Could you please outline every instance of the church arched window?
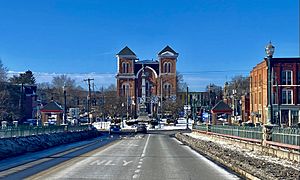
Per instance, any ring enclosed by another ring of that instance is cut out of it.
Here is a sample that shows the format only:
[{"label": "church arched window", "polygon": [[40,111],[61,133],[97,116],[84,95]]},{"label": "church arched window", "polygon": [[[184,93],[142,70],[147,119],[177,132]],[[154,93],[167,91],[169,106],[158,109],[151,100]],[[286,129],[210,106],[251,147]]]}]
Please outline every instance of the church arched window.
[{"label": "church arched window", "polygon": [[130,96],[130,90],[129,92],[130,88],[129,84],[125,83],[122,85],[122,90],[121,88],[122,92],[122,95],[125,96]]},{"label": "church arched window", "polygon": [[122,65],[122,73],[129,73],[130,63],[126,62],[123,62]]},{"label": "church arched window", "polygon": [[165,62],[163,65],[163,72],[166,73],[171,73],[171,62]]},{"label": "church arched window", "polygon": [[166,97],[170,97],[171,93],[171,88],[172,88],[171,84],[167,83],[165,83],[164,86],[164,93]]}]

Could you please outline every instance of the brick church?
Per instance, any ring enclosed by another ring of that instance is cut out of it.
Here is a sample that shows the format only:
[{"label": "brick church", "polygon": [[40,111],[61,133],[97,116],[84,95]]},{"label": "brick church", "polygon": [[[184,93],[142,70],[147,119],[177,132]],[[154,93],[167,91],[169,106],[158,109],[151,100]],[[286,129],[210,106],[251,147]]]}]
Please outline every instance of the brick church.
[{"label": "brick church", "polygon": [[[117,95],[120,97],[126,97],[123,99],[127,99],[127,109],[131,115],[136,115],[139,111],[139,106],[142,101],[146,104],[147,111],[151,116],[157,114],[161,105],[161,100],[171,99],[174,100],[176,99],[177,86],[176,77],[176,65],[178,53],[174,51],[171,47],[167,46],[162,50],[158,54],[158,60],[140,60],[137,56],[131,49],[126,46],[117,55],[117,61],[118,71],[116,76],[117,82]],[[145,90],[146,98],[144,101],[142,97],[142,75],[145,79]]]}]

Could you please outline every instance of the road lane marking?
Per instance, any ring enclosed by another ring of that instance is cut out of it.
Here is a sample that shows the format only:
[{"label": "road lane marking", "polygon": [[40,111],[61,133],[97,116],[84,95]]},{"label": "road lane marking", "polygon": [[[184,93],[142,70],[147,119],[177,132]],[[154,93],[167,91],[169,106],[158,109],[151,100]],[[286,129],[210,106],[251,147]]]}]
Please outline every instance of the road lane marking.
[{"label": "road lane marking", "polygon": [[144,162],[139,162],[137,163],[142,164]]},{"label": "road lane marking", "polygon": [[149,134],[146,141],[143,151],[141,157],[144,157],[145,155],[146,150],[148,145],[149,139],[151,135],[152,134]]},{"label": "road lane marking", "polygon": [[123,160],[123,166],[129,165],[128,164],[133,162],[134,161],[129,161]]},{"label": "road lane marking", "polygon": [[143,161],[143,159],[140,159],[140,161]]},{"label": "road lane marking", "polygon": [[138,165],[137,168],[141,168],[141,165]]},{"label": "road lane marking", "polygon": [[136,172],[134,173],[139,173],[140,171],[140,169],[138,169],[134,171]]},{"label": "road lane marking", "polygon": [[36,180],[40,180],[43,176],[45,177],[50,176],[61,169],[63,166],[68,167],[77,163],[82,164],[79,162],[85,158],[83,157],[88,157],[93,155],[94,154],[98,152],[100,152],[107,148],[117,144],[121,142],[118,140],[116,140],[111,142],[93,150],[89,152],[82,154],[81,155],[66,161],[56,165],[56,166],[51,167],[48,169],[40,172],[29,177],[28,177],[24,179]]},{"label": "road lane marking", "polygon": [[133,177],[133,179],[135,179],[139,178],[140,174],[134,174]]},{"label": "road lane marking", "polygon": [[46,157],[36,160],[26,163],[22,165],[16,166],[6,170],[0,172],[0,178],[3,177],[7,176],[11,174],[16,173],[23,170],[27,169],[39,164],[43,163],[47,161],[53,160],[55,158],[59,158],[63,157],[63,156],[81,149],[83,149],[89,146],[91,146],[97,143],[98,143],[99,140],[95,140],[87,144],[79,146],[80,147],[71,148],[73,149],[68,150]]},{"label": "road lane marking", "polygon": [[117,164],[113,164],[111,159],[110,161],[109,159],[109,162],[108,160],[106,164],[105,162],[105,166],[113,166]]},{"label": "road lane marking", "polygon": [[107,161],[105,160],[101,160],[103,161],[97,160],[89,164],[92,166],[96,164],[96,165],[100,165],[105,163]]}]

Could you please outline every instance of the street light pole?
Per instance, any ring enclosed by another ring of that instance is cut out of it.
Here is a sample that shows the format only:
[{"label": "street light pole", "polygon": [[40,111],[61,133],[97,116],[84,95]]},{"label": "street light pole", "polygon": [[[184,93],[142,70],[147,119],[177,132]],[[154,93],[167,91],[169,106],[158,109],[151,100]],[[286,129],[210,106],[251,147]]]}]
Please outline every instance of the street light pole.
[{"label": "street light pole", "polygon": [[272,87],[271,70],[271,59],[272,59],[275,47],[270,43],[266,46],[265,51],[267,55],[267,91],[268,107],[268,111],[267,124],[272,124],[273,119],[272,102],[271,85]]}]

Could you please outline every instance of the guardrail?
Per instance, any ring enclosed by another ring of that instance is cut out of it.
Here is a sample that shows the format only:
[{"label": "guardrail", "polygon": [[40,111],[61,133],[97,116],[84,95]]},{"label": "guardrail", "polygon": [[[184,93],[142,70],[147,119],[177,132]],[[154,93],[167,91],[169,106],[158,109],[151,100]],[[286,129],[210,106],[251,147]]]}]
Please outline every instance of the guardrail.
[{"label": "guardrail", "polygon": [[7,128],[0,129],[0,138],[19,137],[24,136],[28,136],[42,134],[57,133],[62,132],[66,132],[66,131],[70,132],[77,131],[82,131],[90,129],[88,125],[82,125],[80,126],[21,126],[15,127],[11,126],[5,127]]}]

